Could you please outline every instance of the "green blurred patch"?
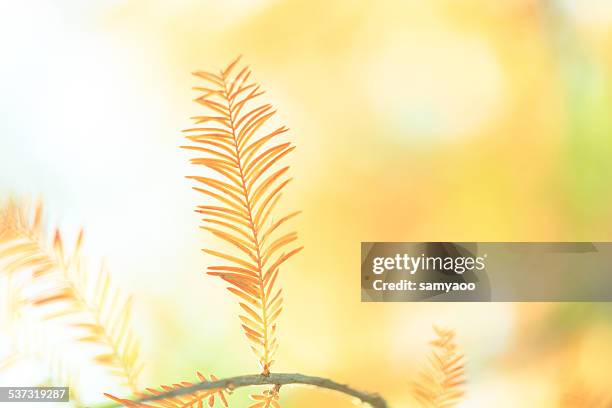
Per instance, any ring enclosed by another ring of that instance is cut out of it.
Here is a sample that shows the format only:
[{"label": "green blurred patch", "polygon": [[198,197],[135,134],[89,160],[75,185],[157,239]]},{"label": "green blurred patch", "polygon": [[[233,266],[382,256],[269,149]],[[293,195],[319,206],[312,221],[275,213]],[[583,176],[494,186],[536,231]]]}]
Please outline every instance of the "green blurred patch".
[{"label": "green blurred patch", "polygon": [[579,238],[589,240],[595,235],[604,232],[605,224],[601,222],[605,217],[609,217],[611,204],[612,148],[612,88],[611,69],[605,63],[602,55],[598,55],[589,49],[584,39],[579,36],[569,19],[551,5],[549,26],[559,67],[561,81],[565,96],[566,120],[565,158],[563,176],[567,200],[567,208],[572,221],[573,233]]}]

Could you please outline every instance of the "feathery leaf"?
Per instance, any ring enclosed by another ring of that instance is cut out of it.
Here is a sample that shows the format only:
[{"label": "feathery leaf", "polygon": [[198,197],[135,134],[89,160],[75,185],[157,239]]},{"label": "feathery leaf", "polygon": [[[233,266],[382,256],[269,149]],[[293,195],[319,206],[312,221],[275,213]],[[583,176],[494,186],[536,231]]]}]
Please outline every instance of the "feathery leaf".
[{"label": "feathery leaf", "polygon": [[[225,394],[225,390],[221,389],[214,389],[210,390],[204,390],[175,397],[166,398],[144,403],[121,398],[105,393],[104,395],[117,403],[126,407],[135,408],[201,408],[205,406],[211,408],[215,406],[215,402],[218,400],[223,407],[229,407]],[[150,396],[156,396],[166,392],[187,387],[193,386],[193,383],[184,381],[170,386],[164,385],[160,386],[161,390],[151,388],[147,388],[148,394],[142,393],[136,393],[136,397],[143,398]],[[200,382],[204,382],[208,381],[204,375],[198,372],[197,375]],[[218,381],[217,377],[210,375],[212,381]]]},{"label": "feathery leaf", "polygon": [[110,276],[104,265],[94,274],[86,270],[81,253],[83,235],[82,230],[70,254],[66,253],[61,233],[56,229],[50,246],[41,226],[42,204],[38,205],[32,213],[24,204],[11,200],[0,209],[0,274],[22,274],[27,277],[25,285],[32,289],[21,301],[22,305],[32,307],[42,314],[42,319],[64,325],[64,329],[76,329],[76,340],[83,343],[94,343],[104,347],[104,351],[94,356],[94,362],[107,368],[109,372],[124,379],[126,385],[133,390],[137,390],[137,380],[142,367],[139,358],[139,344],[131,330],[130,321],[131,301],[123,299],[117,289],[111,283]]},{"label": "feathery leaf", "polygon": [[250,398],[255,402],[248,407],[250,408],[281,408],[279,401],[278,403],[279,398],[278,387],[273,387],[272,389],[266,390],[259,394],[251,394]]},{"label": "feathery leaf", "polygon": [[452,407],[459,403],[464,394],[463,387],[465,380],[465,374],[464,357],[462,353],[458,352],[456,344],[454,340],[455,335],[454,331],[434,327],[437,338],[430,343],[434,348],[429,359],[429,366],[421,372],[419,379],[413,385],[412,390],[412,394],[422,407],[435,408],[445,408]]},{"label": "feathery leaf", "polygon": [[[182,147],[201,154],[190,162],[211,169],[217,177],[189,176],[200,184],[193,188],[215,201],[215,205],[199,206],[196,211],[204,215],[205,229],[235,249],[233,254],[207,249],[203,251],[227,262],[209,267],[207,273],[221,278],[229,284],[228,290],[244,301],[239,304],[247,314],[240,316],[242,326],[264,374],[269,374],[276,346],[276,321],[282,309],[282,298],[274,286],[280,266],[302,248],[293,246],[298,234],[291,232],[282,234],[279,230],[298,213],[282,214],[275,220],[270,218],[273,209],[290,179],[286,176],[289,166],[275,167],[295,148],[288,142],[280,143],[275,140],[289,129],[284,127],[268,128],[275,112],[270,104],[256,104],[258,96],[263,94],[258,85],[250,80],[249,67],[240,67],[240,57],[217,74],[200,71],[193,74],[208,83],[204,86],[194,88],[202,93],[195,101],[208,109],[211,113],[193,118],[200,126],[185,130],[188,139],[192,144]],[[270,295],[275,295],[272,303]]]}]

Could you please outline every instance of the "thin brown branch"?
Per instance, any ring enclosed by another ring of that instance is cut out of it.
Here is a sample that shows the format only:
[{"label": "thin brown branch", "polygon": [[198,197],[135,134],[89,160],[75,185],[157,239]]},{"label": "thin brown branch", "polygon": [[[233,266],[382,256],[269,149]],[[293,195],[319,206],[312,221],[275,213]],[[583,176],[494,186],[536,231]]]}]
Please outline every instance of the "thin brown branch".
[{"label": "thin brown branch", "polygon": [[174,397],[181,395],[194,393],[198,391],[216,389],[226,389],[231,390],[246,386],[273,385],[279,388],[284,385],[296,384],[309,385],[325,389],[336,391],[358,399],[364,403],[368,404],[373,408],[389,408],[388,404],[380,395],[376,394],[359,391],[347,385],[338,383],[329,379],[305,375],[297,373],[272,373],[266,376],[259,374],[238,376],[207,382],[201,382],[190,386],[177,389],[157,395],[151,396],[134,401],[138,403]]}]

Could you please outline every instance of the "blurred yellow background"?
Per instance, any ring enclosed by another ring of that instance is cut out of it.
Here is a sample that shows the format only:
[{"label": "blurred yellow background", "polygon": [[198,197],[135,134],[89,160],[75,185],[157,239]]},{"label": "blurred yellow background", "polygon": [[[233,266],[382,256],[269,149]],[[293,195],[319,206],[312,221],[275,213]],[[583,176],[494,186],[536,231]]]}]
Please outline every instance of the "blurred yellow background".
[{"label": "blurred yellow background", "polygon": [[[285,196],[286,208],[304,210],[296,225],[306,249],[281,274],[286,303],[280,325],[280,347],[275,370],[327,376],[386,396],[393,407],[410,407],[409,382],[425,361],[432,323],[455,328],[469,361],[466,407],[557,407],[561,395],[580,385],[598,394],[612,362],[610,308],[602,304],[361,304],[359,296],[360,241],[604,241],[612,239],[612,3],[605,0],[412,1],[222,0],[5,1],[0,2],[0,84],[3,91],[0,126],[0,194],[43,197],[50,221],[73,233],[84,224],[88,258],[106,260],[117,284],[135,296],[135,326],[143,342],[145,367],[141,387],[193,379],[196,368],[222,377],[258,371],[236,318],[238,307],[219,281],[202,273],[211,260],[199,251],[213,238],[197,228],[200,218],[191,210],[203,200],[183,177],[197,171],[188,165],[180,131],[202,110],[193,102],[194,70],[217,70],[242,53],[298,148],[291,157],[294,181]],[[355,403],[340,395],[304,388],[282,390],[283,407],[350,407]],[[99,379],[89,378],[82,389],[88,401],[100,401]],[[247,392],[238,391],[233,398],[241,407]]]}]

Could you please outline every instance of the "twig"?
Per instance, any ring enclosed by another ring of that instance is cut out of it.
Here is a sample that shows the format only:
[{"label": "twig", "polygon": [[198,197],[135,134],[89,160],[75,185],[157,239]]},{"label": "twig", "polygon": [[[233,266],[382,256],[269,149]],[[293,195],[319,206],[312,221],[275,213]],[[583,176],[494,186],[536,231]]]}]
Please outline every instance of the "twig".
[{"label": "twig", "polygon": [[356,398],[369,405],[373,408],[390,408],[385,400],[377,394],[366,393],[325,378],[311,376],[295,373],[272,373],[266,376],[259,374],[238,376],[207,382],[201,382],[188,387],[184,387],[156,395],[153,395],[134,401],[138,403],[169,398],[204,390],[219,389],[227,389],[232,390],[241,387],[263,385],[274,385],[278,387],[285,385],[294,384],[312,385],[317,387],[336,391]]}]

